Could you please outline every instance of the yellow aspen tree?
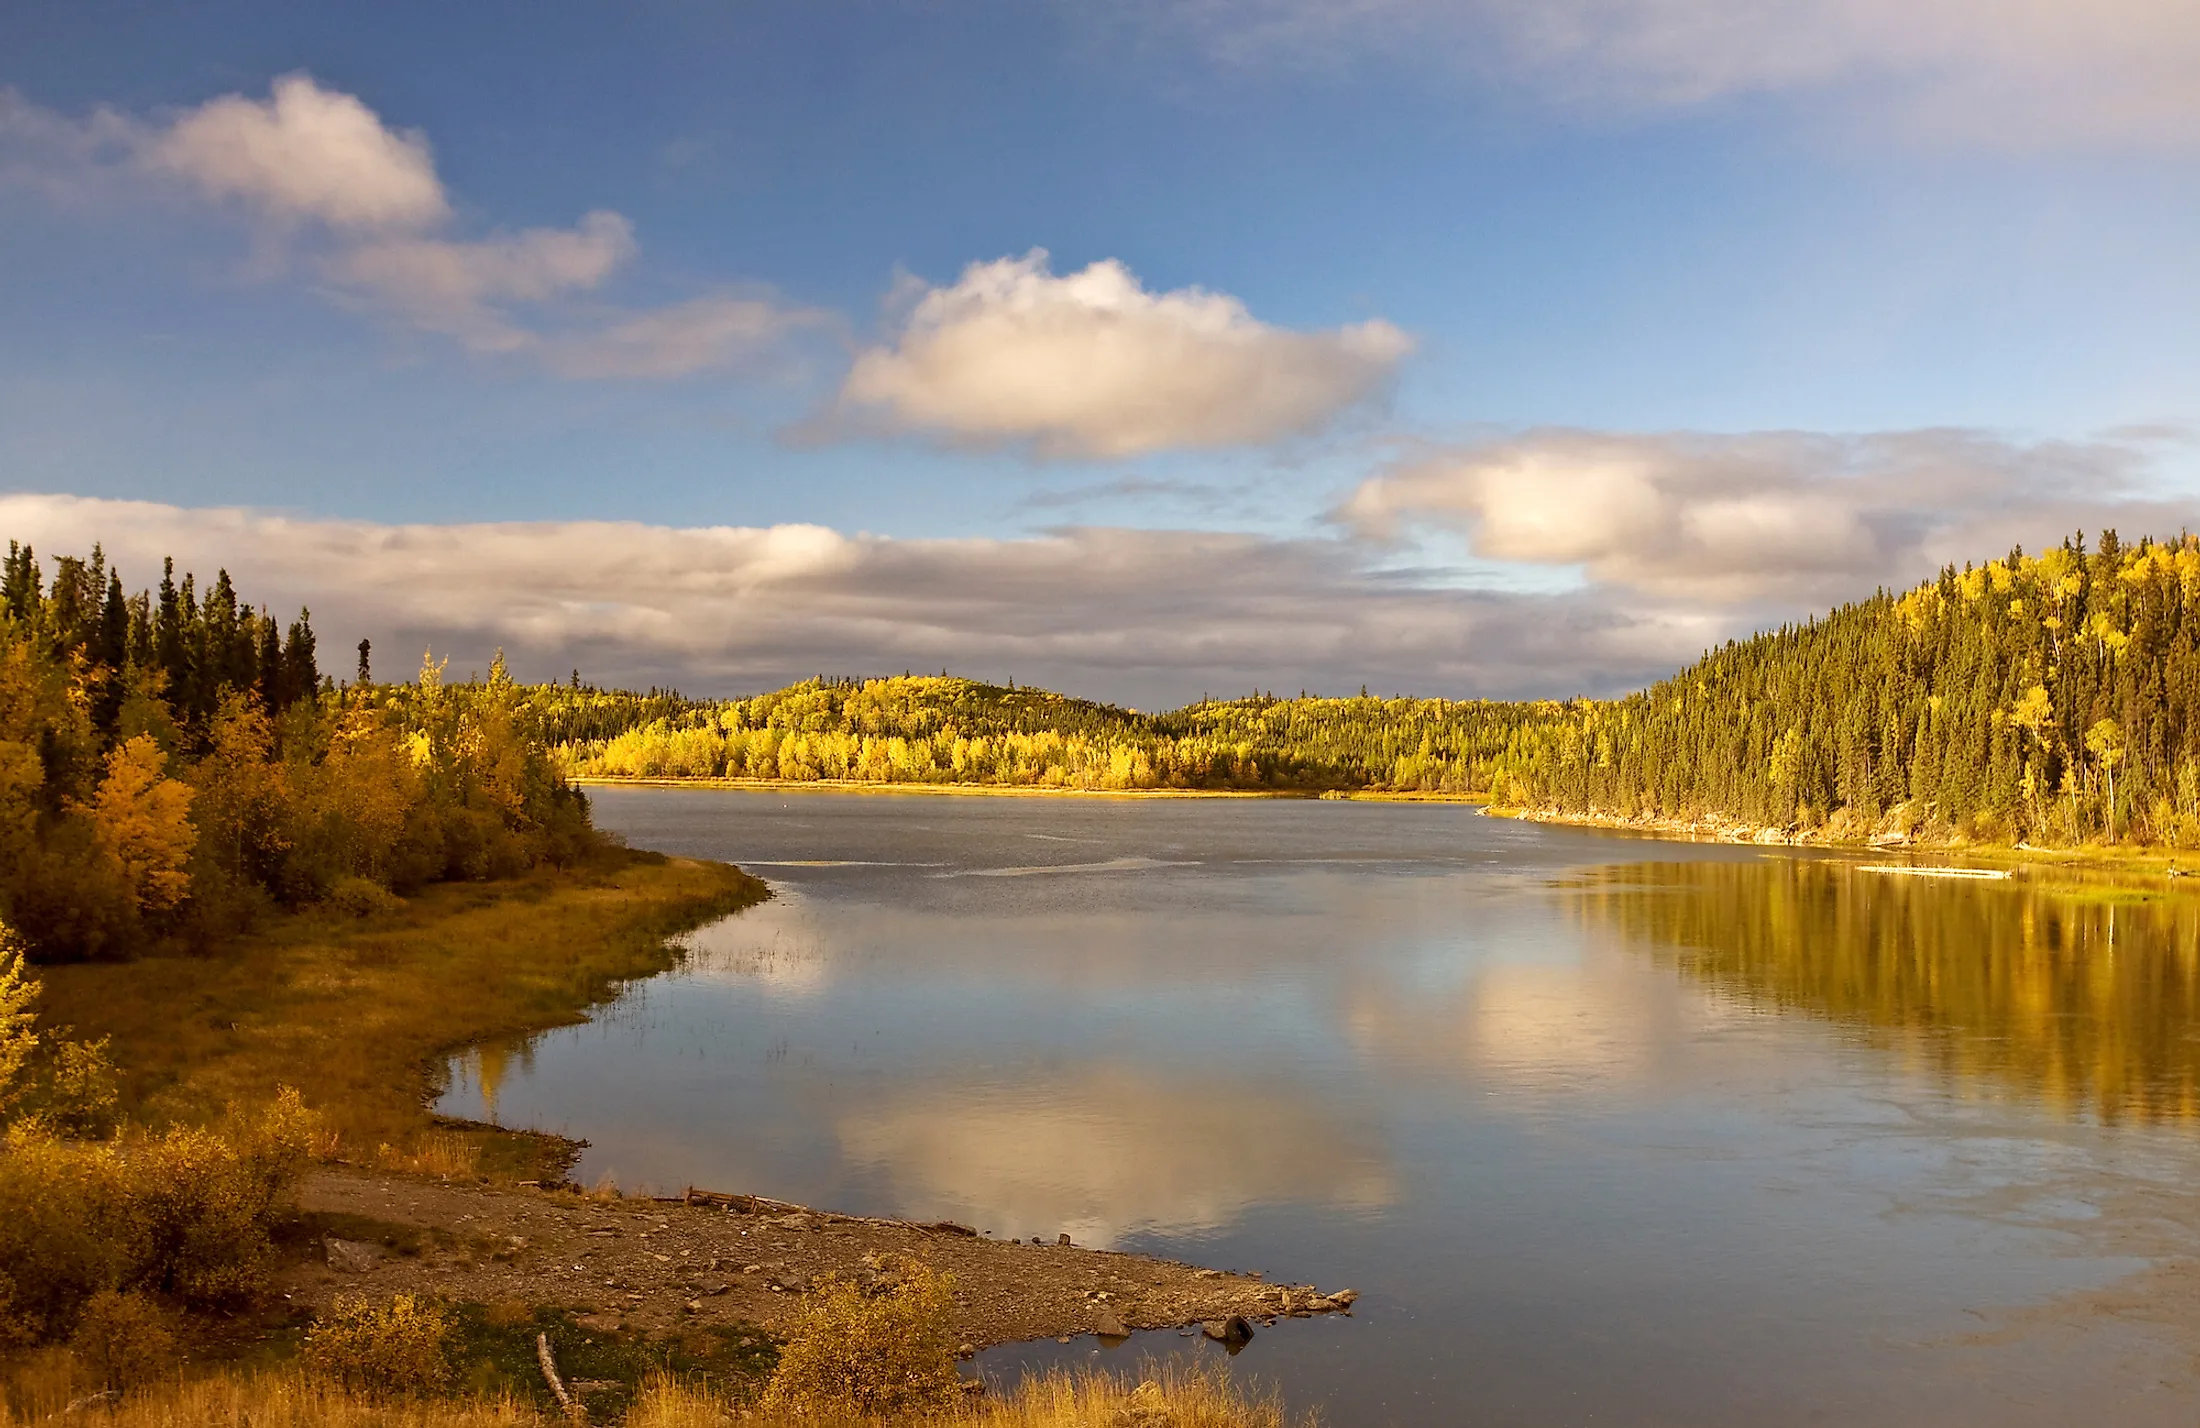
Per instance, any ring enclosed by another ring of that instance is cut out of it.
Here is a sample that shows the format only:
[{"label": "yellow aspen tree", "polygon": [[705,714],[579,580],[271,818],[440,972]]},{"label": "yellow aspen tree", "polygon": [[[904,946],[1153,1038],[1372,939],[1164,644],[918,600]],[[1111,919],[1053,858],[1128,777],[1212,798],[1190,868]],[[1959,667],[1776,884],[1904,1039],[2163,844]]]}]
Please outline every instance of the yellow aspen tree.
[{"label": "yellow aspen tree", "polygon": [[174,907],[189,892],[188,860],[198,837],[189,815],[195,791],[190,785],[166,776],[167,755],[151,736],[141,734],[115,747],[106,758],[104,775],[91,801],[76,807],[92,824],[100,843],[122,866],[140,911],[161,911]]},{"label": "yellow aspen tree", "polygon": [[22,1074],[37,1046],[34,1005],[43,987],[30,975],[25,946],[13,930],[0,923],[0,1109],[12,1105],[16,1099]]}]

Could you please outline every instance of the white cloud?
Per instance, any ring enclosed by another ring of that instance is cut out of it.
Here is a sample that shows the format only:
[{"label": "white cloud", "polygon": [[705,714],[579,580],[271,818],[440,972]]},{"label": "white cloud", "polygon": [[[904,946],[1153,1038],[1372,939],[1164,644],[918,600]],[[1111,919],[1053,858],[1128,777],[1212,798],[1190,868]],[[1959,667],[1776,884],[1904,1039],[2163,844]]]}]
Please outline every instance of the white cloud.
[{"label": "white cloud", "polygon": [[277,78],[265,102],[234,94],[215,98],[184,114],[146,143],[141,153],[147,164],[187,179],[214,197],[240,200],[279,220],[311,219],[344,229],[422,228],[444,220],[450,210],[424,135],[393,131],[357,96],[323,88],[302,72]]},{"label": "white cloud", "polygon": [[2179,0],[1615,0],[1158,0],[1159,8],[1227,57],[1331,66],[1341,56],[1373,52],[1449,64],[1564,105],[1626,111],[1682,108],[1756,94],[1832,97],[1853,123],[1897,129],[1922,138],[2002,147],[2093,143],[2190,144],[2200,136],[2200,9]]},{"label": "white cloud", "polygon": [[2132,532],[2173,533],[2191,522],[2196,506],[2139,500],[2133,481],[2146,455],[2134,446],[2110,442],[2017,444],[1966,431],[1921,431],[1844,436],[1798,433],[1637,435],[1547,429],[1471,447],[1428,454],[1364,482],[1339,509],[1338,518],[1363,534],[1394,537],[1431,524],[1465,531],[1476,554],[1494,560],[1581,567],[1591,581],[1659,597],[1731,607],[1754,605],[1801,611],[1927,577],[1945,563],[1992,557],[2017,542],[2035,544],[2114,521]]},{"label": "white cloud", "polygon": [[144,197],[180,182],[184,193],[239,205],[251,216],[265,245],[295,262],[264,265],[271,269],[305,268],[336,301],[459,341],[474,352],[530,355],[561,375],[579,378],[672,378],[723,366],[772,347],[796,331],[827,325],[820,313],[787,306],[768,294],[710,295],[640,311],[583,299],[601,289],[639,251],[630,221],[614,211],[593,210],[569,228],[541,227],[477,238],[452,237],[453,210],[424,135],[391,128],[358,97],[322,87],[308,74],[277,78],[266,101],[223,95],[160,123],[101,107],[79,120],[33,105],[13,89],[0,89],[0,183],[33,189],[51,202],[83,206],[86,198]]},{"label": "white cloud", "polygon": [[1024,446],[1049,457],[1126,457],[1161,450],[1265,443],[1318,429],[1383,390],[1413,343],[1405,333],[1380,319],[1322,332],[1294,332],[1259,322],[1236,298],[1195,288],[1150,294],[1122,264],[1109,259],[1057,278],[1041,250],[1019,258],[972,264],[953,286],[925,288],[891,343],[861,352],[842,387],[835,415],[850,426],[929,434],[956,444]]}]

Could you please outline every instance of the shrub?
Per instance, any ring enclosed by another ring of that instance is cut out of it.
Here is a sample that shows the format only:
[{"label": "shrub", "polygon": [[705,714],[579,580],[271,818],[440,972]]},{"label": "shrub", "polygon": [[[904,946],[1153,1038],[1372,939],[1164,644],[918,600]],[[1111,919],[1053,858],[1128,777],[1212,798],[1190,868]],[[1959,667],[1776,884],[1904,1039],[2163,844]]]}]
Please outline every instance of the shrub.
[{"label": "shrub", "polygon": [[293,1092],[287,1091],[257,1115],[234,1115],[220,1130],[180,1129],[92,1144],[67,1142],[37,1123],[17,1126],[0,1151],[0,1329],[18,1340],[48,1340],[68,1335],[89,1301],[103,1291],[139,1290],[168,1294],[194,1306],[235,1302],[260,1289],[272,1254],[271,1230],[304,1168],[315,1121]]},{"label": "shrub", "polygon": [[119,1075],[108,1053],[109,1037],[92,1042],[56,1038],[48,1040],[42,1065],[31,1089],[30,1113],[61,1134],[79,1137],[105,1136],[117,1127],[119,1116]]},{"label": "shrub", "polygon": [[884,1293],[870,1294],[848,1281],[829,1281],[810,1296],[765,1392],[764,1406],[768,1410],[806,1415],[872,1418],[937,1411],[960,1401],[959,1375],[955,1371],[951,1325],[952,1281],[917,1260],[901,1262],[896,1280]]},{"label": "shrub", "polygon": [[326,902],[331,909],[356,918],[384,917],[401,909],[403,904],[395,895],[375,882],[363,877],[348,876],[337,879],[326,894]]},{"label": "shrub", "polygon": [[124,1390],[155,1379],[174,1359],[176,1341],[161,1307],[142,1294],[102,1290],[85,1303],[69,1343],[81,1364],[106,1388]]},{"label": "shrub", "polygon": [[434,1301],[402,1293],[380,1307],[359,1299],[342,1299],[308,1330],[303,1346],[303,1357],[311,1373],[352,1390],[378,1395],[419,1396],[447,1388],[454,1377],[449,1351],[452,1326],[448,1313]]}]

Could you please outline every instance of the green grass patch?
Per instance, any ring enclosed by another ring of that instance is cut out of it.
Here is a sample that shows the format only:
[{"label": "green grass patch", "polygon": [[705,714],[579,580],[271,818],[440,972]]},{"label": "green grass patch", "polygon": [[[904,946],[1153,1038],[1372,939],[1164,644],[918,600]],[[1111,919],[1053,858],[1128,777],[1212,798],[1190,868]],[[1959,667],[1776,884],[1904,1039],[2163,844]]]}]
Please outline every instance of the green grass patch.
[{"label": "green grass patch", "polygon": [[509,1395],[547,1411],[556,1408],[537,1361],[536,1335],[547,1336],[561,1376],[587,1407],[591,1421],[606,1422],[622,1418],[651,1374],[669,1373],[723,1395],[741,1398],[753,1396],[777,1366],[779,1350],[771,1336],[753,1323],[715,1324],[661,1336],[592,1328],[581,1323],[576,1309],[523,1304],[466,1302],[454,1307],[450,1354],[463,1390],[484,1395]]}]

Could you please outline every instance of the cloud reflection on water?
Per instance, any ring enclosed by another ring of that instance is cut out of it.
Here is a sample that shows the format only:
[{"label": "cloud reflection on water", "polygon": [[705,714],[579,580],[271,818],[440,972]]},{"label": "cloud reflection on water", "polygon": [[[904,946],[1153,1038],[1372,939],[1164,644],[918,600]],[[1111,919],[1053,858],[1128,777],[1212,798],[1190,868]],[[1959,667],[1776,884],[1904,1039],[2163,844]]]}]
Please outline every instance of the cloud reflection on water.
[{"label": "cloud reflection on water", "polygon": [[906,1091],[841,1114],[835,1124],[843,1155],[852,1166],[884,1175],[906,1201],[1013,1234],[1069,1232],[1080,1244],[1106,1246],[1135,1231],[1183,1235],[1227,1227],[1253,1203],[1289,1201],[1364,1212],[1390,1206],[1399,1195],[1387,1153],[1374,1129],[1344,1121],[1310,1098],[1270,1084],[1205,1076],[1194,1083],[1123,1065],[1097,1064],[1007,1087],[939,1084]]}]

